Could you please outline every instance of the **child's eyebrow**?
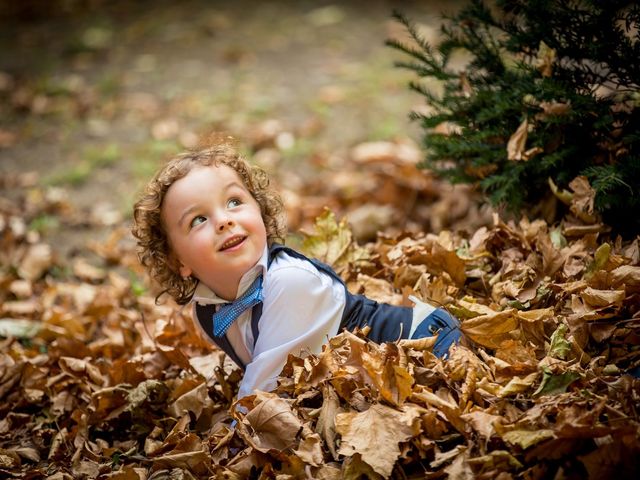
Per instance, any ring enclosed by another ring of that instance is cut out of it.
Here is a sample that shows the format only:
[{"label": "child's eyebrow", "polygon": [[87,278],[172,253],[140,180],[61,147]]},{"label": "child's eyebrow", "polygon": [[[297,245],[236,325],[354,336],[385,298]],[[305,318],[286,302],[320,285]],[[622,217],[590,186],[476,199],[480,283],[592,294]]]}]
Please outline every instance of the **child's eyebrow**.
[{"label": "child's eyebrow", "polygon": [[236,181],[234,181],[230,183],[222,190],[225,192],[229,190],[234,187],[241,188],[239,189],[246,190],[246,188],[243,184]]}]

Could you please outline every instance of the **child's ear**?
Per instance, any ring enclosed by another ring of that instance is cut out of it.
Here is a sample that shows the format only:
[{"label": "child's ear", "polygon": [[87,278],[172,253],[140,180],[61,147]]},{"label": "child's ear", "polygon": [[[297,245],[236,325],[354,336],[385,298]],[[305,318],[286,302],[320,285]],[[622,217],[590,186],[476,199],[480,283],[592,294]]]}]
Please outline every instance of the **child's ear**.
[{"label": "child's ear", "polygon": [[192,269],[183,264],[180,260],[178,260],[172,251],[169,255],[169,260],[170,268],[175,272],[177,271],[181,276],[181,277],[185,278],[189,277],[192,273]]},{"label": "child's ear", "polygon": [[190,277],[192,273],[192,269],[191,268],[184,265],[185,264],[180,263],[179,271],[180,275],[184,278]]}]

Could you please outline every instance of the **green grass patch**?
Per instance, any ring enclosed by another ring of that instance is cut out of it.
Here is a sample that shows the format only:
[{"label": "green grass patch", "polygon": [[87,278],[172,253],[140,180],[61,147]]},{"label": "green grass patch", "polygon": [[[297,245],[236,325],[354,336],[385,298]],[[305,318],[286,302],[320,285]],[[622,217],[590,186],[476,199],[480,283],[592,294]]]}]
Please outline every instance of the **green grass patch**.
[{"label": "green grass patch", "polygon": [[147,289],[144,284],[143,280],[134,272],[131,270],[129,270],[129,278],[131,285],[131,290],[133,294],[137,297],[141,296],[147,293]]},{"label": "green grass patch", "polygon": [[41,234],[45,234],[57,230],[60,226],[60,222],[58,217],[44,213],[34,218],[29,224],[29,230],[36,231]]},{"label": "green grass patch", "polygon": [[51,185],[55,186],[66,185],[77,186],[85,183],[91,174],[92,170],[91,166],[88,162],[82,161],[67,167],[62,170],[44,178],[42,182],[46,185]]},{"label": "green grass patch", "polygon": [[122,83],[119,77],[115,74],[111,73],[107,73],[99,80],[98,85],[98,91],[100,92],[100,96],[106,98],[112,97],[118,94],[122,87]]},{"label": "green grass patch", "polygon": [[121,152],[118,144],[109,144],[105,146],[92,146],[85,148],[79,161],[45,178],[42,182],[46,185],[66,185],[77,186],[85,183],[92,173],[97,169],[111,166],[121,159]]},{"label": "green grass patch", "polygon": [[161,164],[165,162],[168,158],[177,154],[184,149],[175,141],[165,140],[152,140],[141,146],[133,155],[133,159],[131,163],[132,174],[137,179],[146,181],[154,174]]},{"label": "green grass patch", "polygon": [[315,148],[315,142],[311,139],[301,137],[297,139],[296,137],[292,147],[281,150],[282,157],[285,163],[292,165],[298,162],[300,162],[311,156]]},{"label": "green grass patch", "polygon": [[385,115],[375,121],[372,121],[369,131],[368,138],[369,141],[379,141],[392,139],[406,133],[406,124],[400,121],[403,120],[390,115]]},{"label": "green grass patch", "polygon": [[83,159],[90,165],[95,168],[107,167],[116,163],[121,157],[121,152],[119,146],[113,143],[105,146],[92,146],[85,149],[83,153]]}]

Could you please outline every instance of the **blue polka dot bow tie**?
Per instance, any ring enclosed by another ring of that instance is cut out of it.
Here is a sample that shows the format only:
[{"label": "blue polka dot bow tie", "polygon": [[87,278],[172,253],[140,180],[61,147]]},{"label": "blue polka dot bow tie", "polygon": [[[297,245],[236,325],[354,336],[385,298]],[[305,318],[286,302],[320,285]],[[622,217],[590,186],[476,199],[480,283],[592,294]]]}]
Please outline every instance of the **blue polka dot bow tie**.
[{"label": "blue polka dot bow tie", "polygon": [[263,301],[263,287],[262,289],[263,278],[260,274],[254,281],[245,292],[245,293],[231,303],[224,304],[213,314],[214,334],[217,337],[222,337],[235,320],[245,311]]}]

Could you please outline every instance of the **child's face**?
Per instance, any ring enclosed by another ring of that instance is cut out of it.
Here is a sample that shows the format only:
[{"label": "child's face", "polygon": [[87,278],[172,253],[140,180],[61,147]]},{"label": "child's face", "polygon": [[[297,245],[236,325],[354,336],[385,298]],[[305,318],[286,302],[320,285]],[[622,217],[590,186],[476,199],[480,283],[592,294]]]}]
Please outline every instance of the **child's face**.
[{"label": "child's face", "polygon": [[240,278],[260,260],[267,243],[266,231],[259,206],[235,171],[226,165],[197,167],[171,185],[164,198],[161,213],[173,253],[178,261],[180,274],[184,277],[193,275],[220,296],[228,300],[235,299]]}]

